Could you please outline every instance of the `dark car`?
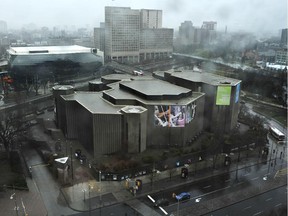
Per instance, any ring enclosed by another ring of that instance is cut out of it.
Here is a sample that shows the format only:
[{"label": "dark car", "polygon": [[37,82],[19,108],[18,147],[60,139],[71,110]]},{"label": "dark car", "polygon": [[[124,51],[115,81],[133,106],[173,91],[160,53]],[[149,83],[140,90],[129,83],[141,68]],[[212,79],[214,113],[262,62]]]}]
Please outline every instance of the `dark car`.
[{"label": "dark car", "polygon": [[157,200],[156,200],[154,204],[154,207],[164,206],[168,206],[169,204],[169,200],[165,198],[161,198]]},{"label": "dark car", "polygon": [[178,195],[175,196],[177,197],[175,197],[177,201],[181,201],[185,200],[190,199],[191,195],[191,194],[187,192],[183,192]]}]

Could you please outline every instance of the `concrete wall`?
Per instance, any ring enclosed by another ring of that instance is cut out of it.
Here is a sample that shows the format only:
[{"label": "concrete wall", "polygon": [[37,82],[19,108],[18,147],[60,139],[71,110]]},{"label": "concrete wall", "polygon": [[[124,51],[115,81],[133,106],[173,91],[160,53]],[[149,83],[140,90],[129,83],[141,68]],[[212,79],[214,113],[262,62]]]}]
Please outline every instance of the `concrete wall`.
[{"label": "concrete wall", "polygon": [[94,146],[94,156],[96,157],[100,155],[101,154],[109,154],[114,153],[121,150],[122,146],[122,115],[120,114],[104,114],[98,113],[100,114],[93,114],[93,118],[91,119],[90,124],[91,129],[93,129],[93,142],[91,142]]},{"label": "concrete wall", "polygon": [[154,120],[154,105],[145,108],[148,109],[147,128],[147,146],[151,147],[152,146],[158,146],[156,147],[165,146],[186,146],[189,141],[193,139],[193,137],[203,130],[204,122],[203,123],[204,117],[204,109],[205,99],[204,95],[195,101],[197,106],[196,109],[196,113],[194,119],[189,123],[184,126],[186,127],[166,127],[156,126]]},{"label": "concrete wall", "polygon": [[124,142],[127,143],[127,151],[130,153],[138,153],[143,151],[146,150],[146,138],[147,118],[147,112],[143,112],[141,113],[123,113],[124,119]]}]

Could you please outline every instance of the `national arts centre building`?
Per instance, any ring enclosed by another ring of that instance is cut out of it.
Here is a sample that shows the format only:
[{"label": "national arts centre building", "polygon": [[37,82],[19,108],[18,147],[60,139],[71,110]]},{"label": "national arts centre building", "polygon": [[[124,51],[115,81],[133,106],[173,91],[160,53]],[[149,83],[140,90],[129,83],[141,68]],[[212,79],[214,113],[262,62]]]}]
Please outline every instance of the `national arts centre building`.
[{"label": "national arts centre building", "polygon": [[[204,130],[213,131],[219,133],[227,133],[237,125],[237,119],[239,108],[240,81],[219,76],[191,71],[176,72],[172,71],[156,72],[151,76],[136,76],[125,74],[114,74],[102,77],[100,81],[89,81],[89,91],[85,92],[75,91],[72,86],[53,86],[56,108],[56,123],[68,139],[77,139],[95,157],[106,154],[111,154],[122,151],[130,153],[139,153],[150,147],[156,147],[183,146],[188,145],[193,138]],[[221,126],[221,130],[216,129]]]}]

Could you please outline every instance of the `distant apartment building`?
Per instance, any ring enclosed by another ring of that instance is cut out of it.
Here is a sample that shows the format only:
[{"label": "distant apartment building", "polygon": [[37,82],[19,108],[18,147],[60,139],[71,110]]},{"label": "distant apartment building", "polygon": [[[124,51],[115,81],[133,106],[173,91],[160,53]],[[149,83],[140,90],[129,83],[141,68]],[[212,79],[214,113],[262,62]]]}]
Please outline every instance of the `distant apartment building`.
[{"label": "distant apartment building", "polygon": [[288,48],[276,51],[275,59],[275,63],[278,64],[283,65],[287,65],[288,62],[287,49]]},{"label": "distant apartment building", "polygon": [[287,49],[287,37],[288,37],[287,33],[288,29],[286,28],[287,29],[282,29],[281,34],[281,45],[285,47],[285,45]]},{"label": "distant apartment building", "polygon": [[112,60],[122,62],[140,62],[149,59],[164,58],[170,56],[173,50],[173,29],[162,28],[162,10],[147,10],[149,9],[136,10],[129,7],[105,7],[105,24],[101,24],[100,28],[94,28],[94,39],[95,47],[103,51],[104,49],[105,61],[110,61]]},{"label": "distant apartment building", "polygon": [[193,23],[190,21],[185,21],[180,25],[179,30],[179,39],[183,45],[190,45],[194,43],[195,33],[195,28],[193,27]]},{"label": "distant apartment building", "polygon": [[185,21],[180,25],[179,30],[179,35],[177,39],[177,41],[178,45],[183,46],[192,45],[205,44],[209,44],[213,42],[216,38],[216,30],[217,22],[212,21],[206,22],[208,21],[204,21],[201,28],[199,27],[195,27],[191,21]]},{"label": "distant apartment building", "polygon": [[7,23],[4,21],[0,20],[0,34],[7,34]]},{"label": "distant apartment building", "polygon": [[212,30],[216,30],[217,24],[217,22],[213,21],[204,21],[202,25],[202,29]]},{"label": "distant apartment building", "polygon": [[99,50],[104,52],[105,46],[105,23],[101,22],[99,28],[94,28],[94,44],[95,48],[99,49]]}]

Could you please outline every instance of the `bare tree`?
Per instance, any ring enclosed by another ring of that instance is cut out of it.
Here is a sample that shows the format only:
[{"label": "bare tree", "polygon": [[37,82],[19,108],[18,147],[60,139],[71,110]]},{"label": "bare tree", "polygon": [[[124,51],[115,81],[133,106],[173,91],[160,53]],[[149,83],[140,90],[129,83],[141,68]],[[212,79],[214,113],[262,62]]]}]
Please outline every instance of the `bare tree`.
[{"label": "bare tree", "polygon": [[0,130],[0,140],[3,144],[9,158],[9,152],[14,149],[15,149],[15,145],[18,138],[24,135],[25,130],[26,132],[27,127],[26,123],[23,121],[23,117],[17,112],[12,112],[8,114],[1,115]]}]

